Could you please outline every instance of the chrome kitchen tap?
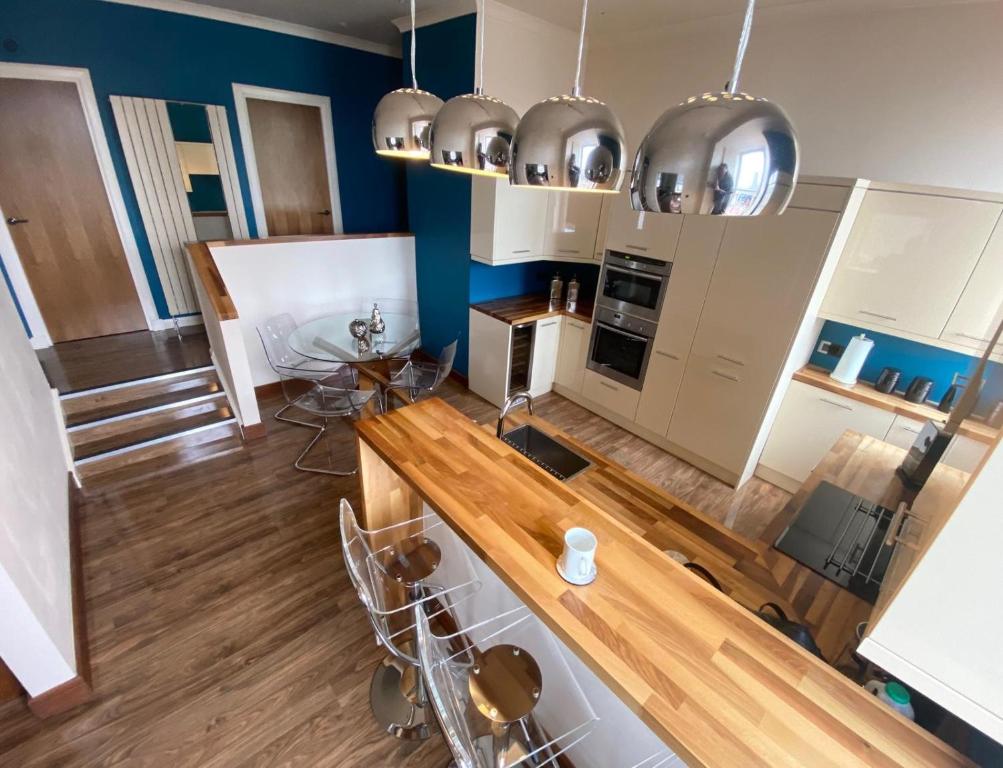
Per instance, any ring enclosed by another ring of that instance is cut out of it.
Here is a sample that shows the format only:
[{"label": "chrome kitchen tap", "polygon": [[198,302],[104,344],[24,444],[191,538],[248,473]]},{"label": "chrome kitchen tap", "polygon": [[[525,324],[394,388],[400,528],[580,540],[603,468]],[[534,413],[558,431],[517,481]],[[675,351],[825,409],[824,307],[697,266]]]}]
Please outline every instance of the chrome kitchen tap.
[{"label": "chrome kitchen tap", "polygon": [[528,391],[522,390],[511,394],[505,401],[503,405],[498,418],[496,436],[500,439],[504,433],[504,421],[509,412],[515,407],[525,402],[531,415],[534,413],[533,402],[533,398]]}]

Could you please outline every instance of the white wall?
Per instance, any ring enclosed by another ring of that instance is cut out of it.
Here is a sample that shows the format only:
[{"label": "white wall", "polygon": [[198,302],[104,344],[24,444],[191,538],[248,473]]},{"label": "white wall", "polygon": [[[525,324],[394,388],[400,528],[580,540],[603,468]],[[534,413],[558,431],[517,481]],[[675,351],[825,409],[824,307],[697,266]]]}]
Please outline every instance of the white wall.
[{"label": "white wall", "polygon": [[237,311],[253,387],[278,380],[266,359],[256,329],[265,319],[287,311],[300,323],[319,316],[339,311],[362,310],[366,297],[417,300],[414,240],[413,236],[319,241],[283,242],[262,241],[246,245],[209,247]]},{"label": "white wall", "polygon": [[[868,12],[849,10],[837,3],[808,3],[785,8],[762,8],[757,14],[740,84],[741,89],[783,105],[800,133],[804,174],[862,178],[1003,192],[1003,93],[998,82],[1003,63],[999,34],[1003,26],[1003,2],[996,1],[923,8],[884,9],[876,2]],[[736,15],[653,30],[639,30],[630,40],[607,46],[595,39],[589,55],[589,94],[608,101],[625,124],[631,156],[648,128],[665,109],[703,90],[720,90],[730,75],[741,18]]]},{"label": "white wall", "polygon": [[59,418],[55,412],[53,395],[22,327],[8,291],[0,290],[0,422],[3,426],[0,442],[0,617],[0,655],[30,695],[37,695],[75,676],[75,662],[69,548],[68,470],[64,455]]}]

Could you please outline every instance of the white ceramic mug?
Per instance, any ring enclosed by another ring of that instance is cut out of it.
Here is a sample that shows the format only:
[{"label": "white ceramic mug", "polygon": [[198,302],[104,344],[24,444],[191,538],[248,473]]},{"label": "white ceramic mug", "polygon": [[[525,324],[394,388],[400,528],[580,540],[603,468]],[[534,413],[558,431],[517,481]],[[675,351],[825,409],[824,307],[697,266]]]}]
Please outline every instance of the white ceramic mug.
[{"label": "white ceramic mug", "polygon": [[574,527],[567,530],[564,536],[564,549],[561,556],[561,566],[564,573],[569,579],[578,580],[586,580],[593,574],[597,544],[597,540],[594,534],[586,528]]}]

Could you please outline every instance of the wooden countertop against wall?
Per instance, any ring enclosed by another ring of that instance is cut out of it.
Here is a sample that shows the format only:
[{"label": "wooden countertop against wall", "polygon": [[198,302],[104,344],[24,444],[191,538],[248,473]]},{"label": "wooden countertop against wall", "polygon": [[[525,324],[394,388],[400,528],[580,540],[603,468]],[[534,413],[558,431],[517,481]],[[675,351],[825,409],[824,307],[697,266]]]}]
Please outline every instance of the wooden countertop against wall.
[{"label": "wooden countertop against wall", "polygon": [[[943,423],[947,421],[949,414],[942,412],[932,405],[908,402],[902,395],[880,393],[871,384],[860,381],[852,387],[845,386],[831,378],[828,371],[812,366],[806,366],[794,374],[793,379],[858,401],[893,413],[922,421],[933,420]],[[959,434],[990,445],[995,441],[998,431],[984,423],[971,419],[967,419],[962,422]]]},{"label": "wooden countertop against wall", "polygon": [[579,302],[576,311],[572,312],[562,308],[550,310],[548,295],[533,295],[509,297],[469,305],[474,309],[511,325],[526,323],[557,316],[567,316],[588,323],[592,321],[594,307],[591,302]]},{"label": "wooden countertop against wall", "polygon": [[[527,605],[636,713],[690,766],[836,767],[865,766],[971,766],[970,762],[889,708],[686,569],[596,505],[585,493],[557,480],[441,400],[433,399],[357,423],[364,517],[368,528],[418,516],[422,500],[439,514]],[[597,581],[586,587],[570,587],[554,570],[564,531],[575,524],[590,528],[599,538]]]}]

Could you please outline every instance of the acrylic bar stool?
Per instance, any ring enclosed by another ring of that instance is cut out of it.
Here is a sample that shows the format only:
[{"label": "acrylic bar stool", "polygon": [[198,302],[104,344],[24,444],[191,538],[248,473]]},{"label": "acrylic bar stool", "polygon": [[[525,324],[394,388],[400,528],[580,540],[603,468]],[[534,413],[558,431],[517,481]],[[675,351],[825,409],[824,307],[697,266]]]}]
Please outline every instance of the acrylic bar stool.
[{"label": "acrylic bar stool", "polygon": [[[443,524],[431,514],[375,530],[366,530],[359,525],[349,502],[342,498],[340,506],[340,523],[343,554],[350,579],[369,617],[378,643],[386,648],[388,654],[376,669],[370,686],[370,703],[375,718],[388,733],[405,740],[428,738],[430,718],[424,680],[413,648],[416,616],[435,618],[452,610],[458,594],[462,600],[471,597],[481,586],[475,579],[447,588],[427,583],[440,563],[440,549],[427,535],[427,531]],[[383,540],[390,538],[393,543],[374,550],[371,543],[376,538]],[[400,592],[401,587],[405,591],[391,608],[393,592]],[[424,530],[414,531],[419,524]]]},{"label": "acrylic bar stool", "polygon": [[527,607],[521,606],[450,634],[436,635],[424,615],[417,616],[417,635],[418,653],[431,704],[457,768],[513,768],[520,765],[537,767],[556,765],[559,757],[588,737],[598,720],[593,714],[555,738],[548,738],[533,716],[543,695],[544,679],[537,661],[520,646],[510,642],[488,645],[488,641],[507,636],[521,623],[536,620]]}]

